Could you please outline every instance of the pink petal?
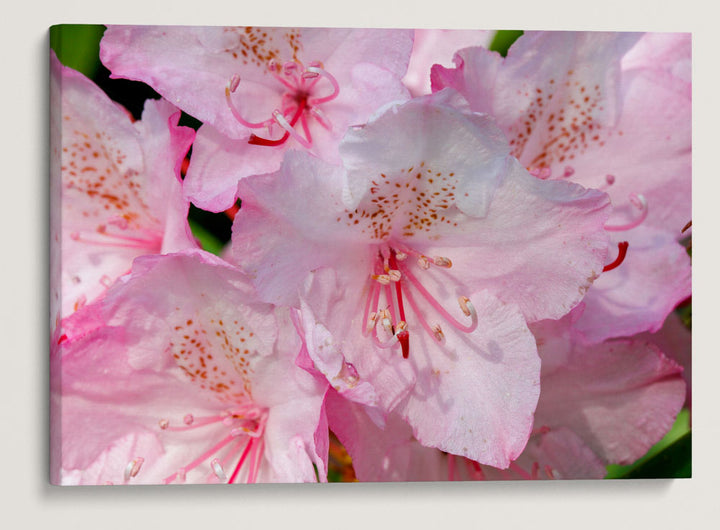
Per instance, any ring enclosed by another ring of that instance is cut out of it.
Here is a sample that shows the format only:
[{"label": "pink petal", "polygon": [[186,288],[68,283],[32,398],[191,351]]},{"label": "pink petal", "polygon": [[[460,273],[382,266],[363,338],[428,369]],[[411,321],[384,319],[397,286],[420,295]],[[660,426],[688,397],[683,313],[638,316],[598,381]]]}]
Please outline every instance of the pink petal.
[{"label": "pink petal", "polygon": [[410,426],[395,414],[391,414],[383,428],[379,428],[372,420],[364,407],[341,398],[338,394],[331,392],[328,396],[327,408],[331,429],[343,444],[351,457],[354,471],[359,481],[364,482],[423,481],[443,480],[447,475],[441,451],[421,446],[414,438]]},{"label": "pink petal", "polygon": [[[140,482],[160,483],[205,453],[203,468],[213,477],[208,462],[215,452],[223,459],[240,459],[241,442],[251,443],[247,435],[231,439],[236,417],[221,414],[238,409],[259,410],[260,417],[238,412],[238,417],[255,418],[266,430],[249,460],[259,459],[258,477],[264,480],[314,480],[313,462],[323,468],[323,459],[316,450],[323,446],[319,428],[325,386],[294,364],[301,343],[285,309],[276,312],[273,307],[256,301],[255,294],[242,274],[218,258],[198,250],[163,256],[147,256],[136,259],[131,275],[111,288],[101,300],[72,315],[67,328],[83,331],[60,342],[61,385],[53,390],[63,394],[54,412],[62,417],[63,468],[84,470],[109,459],[115,445],[133,433],[153,432],[160,436],[168,455],[137,454],[147,460]],[[251,464],[245,464],[240,477],[252,479]],[[96,327],[74,324],[89,316]],[[195,419],[188,423],[197,427],[184,427],[183,418],[190,413]],[[203,481],[202,475],[194,475],[191,481]]]},{"label": "pink petal", "polygon": [[409,88],[414,97],[431,93],[430,70],[435,63],[444,66],[450,66],[455,52],[460,49],[471,46],[488,46],[491,40],[493,32],[485,30],[449,30],[427,29],[415,29],[414,34],[414,42],[408,70],[403,80],[404,84]]},{"label": "pink petal", "polygon": [[645,331],[658,331],[669,313],[683,300],[691,294],[691,262],[685,248],[676,242],[676,238],[669,233],[642,226],[619,235],[630,243],[625,260],[620,266],[601,275],[589,290],[584,300],[586,311],[576,322],[575,327],[587,341],[597,343],[609,338],[628,336]]},{"label": "pink petal", "polygon": [[[628,464],[640,457],[669,430],[685,399],[685,385],[682,379],[682,369],[673,361],[667,358],[651,343],[639,340],[619,340],[605,342],[595,346],[584,346],[576,344],[567,365],[542,378],[542,390],[536,414],[536,425],[548,426],[552,430],[558,427],[566,427],[577,433],[603,461],[609,463]],[[539,354],[544,357],[542,345]]]},{"label": "pink petal", "polygon": [[162,249],[176,249],[194,246],[186,220],[188,203],[181,198],[179,176],[176,171],[192,140],[192,129],[178,127],[174,116],[180,112],[167,102],[148,101],[142,121],[132,124],[126,113],[89,80],[73,70],[64,67],[52,56],[52,82],[59,100],[55,108],[63,125],[56,124],[59,159],[54,178],[63,182],[53,184],[60,211],[54,223],[60,232],[54,232],[54,240],[60,252],[59,262],[54,260],[61,273],[58,279],[63,316],[67,315],[104,292],[111,282],[128,271],[133,258],[141,254],[158,252]]}]

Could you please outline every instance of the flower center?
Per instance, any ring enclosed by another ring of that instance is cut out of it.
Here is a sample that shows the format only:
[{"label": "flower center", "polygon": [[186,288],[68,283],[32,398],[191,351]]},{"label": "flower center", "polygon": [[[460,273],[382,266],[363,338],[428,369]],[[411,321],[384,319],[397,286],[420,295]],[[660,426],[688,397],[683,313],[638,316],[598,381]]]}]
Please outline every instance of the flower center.
[{"label": "flower center", "polygon": [[[406,300],[421,327],[438,343],[444,342],[445,336],[439,323],[429,324],[412,291],[419,293],[436,313],[457,330],[467,333],[474,331],[479,323],[475,308],[466,296],[458,297],[458,303],[464,315],[471,318],[470,324],[464,324],[453,317],[422,284],[412,271],[410,265],[407,261],[409,256],[417,257],[417,266],[422,270],[426,270],[433,266],[447,269],[452,266],[451,259],[444,257],[429,257],[399,243],[380,247],[374,266],[374,270],[370,277],[372,283],[368,293],[362,327],[364,336],[371,335],[375,345],[381,348],[389,348],[399,344],[404,359],[409,357],[410,336],[405,309]],[[390,338],[384,341],[378,337],[378,325]],[[380,306],[381,291],[384,296],[384,305]]]},{"label": "flower center", "polygon": [[[191,414],[184,415],[183,425],[173,426],[168,419],[161,419],[158,424],[162,430],[181,432],[221,424],[226,432],[225,436],[193,460],[162,481],[166,484],[173,482],[185,482],[187,473],[197,468],[210,459],[207,480],[215,476],[220,482],[231,483],[235,482],[244,464],[248,463],[246,483],[255,483],[264,449],[263,435],[267,419],[267,411],[250,403],[224,411],[216,416],[196,418]],[[226,472],[231,469],[230,475]]]},{"label": "flower center", "polygon": [[[268,72],[282,85],[284,92],[281,99],[280,107],[275,109],[269,119],[259,122],[250,122],[243,118],[239,110],[234,103],[231,96],[237,89],[241,80],[238,75],[234,75],[229,81],[225,91],[227,104],[236,120],[244,126],[253,129],[267,128],[268,135],[272,136],[274,128],[280,128],[283,132],[279,138],[271,139],[252,134],[247,142],[253,145],[270,146],[281,146],[291,137],[308,150],[312,147],[312,138],[309,126],[310,118],[329,131],[333,127],[319,106],[333,100],[339,95],[340,89],[337,80],[323,68],[321,62],[312,62],[307,68],[298,61],[289,61],[281,65],[273,59],[267,63]],[[326,90],[321,87],[329,83],[332,90],[329,94],[322,96],[317,95],[318,90]]]}]

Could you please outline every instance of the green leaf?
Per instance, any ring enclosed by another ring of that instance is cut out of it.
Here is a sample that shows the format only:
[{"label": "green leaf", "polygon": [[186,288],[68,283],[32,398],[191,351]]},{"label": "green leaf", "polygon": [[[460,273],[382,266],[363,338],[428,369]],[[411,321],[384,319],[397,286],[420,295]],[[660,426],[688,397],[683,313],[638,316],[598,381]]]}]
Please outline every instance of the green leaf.
[{"label": "green leaf", "polygon": [[210,231],[206,230],[203,226],[193,219],[188,219],[192,233],[199,241],[203,249],[216,255],[220,255],[226,245],[219,239],[213,235]]},{"label": "green leaf", "polygon": [[66,24],[50,26],[50,46],[55,52],[61,63],[82,73],[88,77],[93,78],[100,64],[99,59],[99,44],[106,26],[98,25]]},{"label": "green leaf", "polygon": [[489,50],[496,51],[505,57],[509,48],[524,32],[520,30],[498,30],[495,35],[489,46]]},{"label": "green leaf", "polygon": [[688,432],[661,452],[628,472],[620,478],[690,478],[692,475],[691,471],[692,433]]}]

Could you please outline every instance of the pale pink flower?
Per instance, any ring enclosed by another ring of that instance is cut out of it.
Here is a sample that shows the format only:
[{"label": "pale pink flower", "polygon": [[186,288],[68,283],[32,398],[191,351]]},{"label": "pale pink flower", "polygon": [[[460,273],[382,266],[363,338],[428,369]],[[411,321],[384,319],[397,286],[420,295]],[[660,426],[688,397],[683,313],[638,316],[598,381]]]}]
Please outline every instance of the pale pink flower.
[{"label": "pale pink flower", "polygon": [[181,112],[166,101],[147,100],[141,121],[133,123],[125,110],[111,100],[91,81],[78,72],[61,65],[53,53],[51,57],[52,141],[51,185],[52,189],[53,305],[58,305],[52,316],[65,316],[100,295],[119,276],[129,271],[133,258],[143,254],[166,252],[195,246],[186,218],[189,204],[181,195],[180,165],[194,138],[193,129],[177,126]]},{"label": "pale pink flower", "polygon": [[349,402],[334,393],[329,394],[326,405],[330,428],[344,444],[353,460],[353,466],[358,479],[378,481],[585,479],[603,479],[609,463],[629,464],[641,456],[668,431],[683,403],[685,391],[681,367],[661,352],[654,344],[640,336],[588,346],[574,338],[571,322],[578,315],[572,314],[558,321],[544,321],[531,325],[542,361],[541,391],[533,430],[523,451],[506,469],[499,469],[423,446],[413,437],[411,427],[394,415],[389,415],[386,422],[379,421],[373,409]]},{"label": "pale pink flower", "polygon": [[619,268],[599,277],[585,300],[592,309],[576,323],[591,342],[659,329],[670,311],[690,294],[690,260],[677,241],[691,214],[691,122],[690,35],[575,32],[527,32],[511,47],[506,58],[479,47],[460,50],[455,58],[456,68],[433,67],[433,88],[454,87],[467,98],[473,110],[492,114],[508,137],[514,155],[539,179],[566,179],[608,192],[616,210],[606,226],[614,243],[630,242],[626,260]]},{"label": "pale pink flower", "polygon": [[364,123],[378,108],[392,101],[407,99],[409,94],[400,81],[406,70],[412,44],[412,30],[219,27],[109,26],[101,43],[101,59],[115,76],[144,81],[181,108],[206,124],[199,131],[186,181],[186,193],[197,206],[214,211],[226,210],[234,203],[236,182],[244,176],[278,170],[284,152],[289,148],[308,149],[314,154],[334,163],[339,161],[337,146],[348,126]]},{"label": "pale pink flower", "polygon": [[435,29],[415,29],[413,47],[407,72],[402,81],[408,88],[413,96],[419,96],[431,93],[431,81],[430,77],[431,67],[436,64],[451,68],[454,54],[459,49],[472,46],[489,46],[495,32],[486,30],[461,30],[453,29],[449,30]]},{"label": "pale pink flower", "polygon": [[326,476],[327,448],[327,427],[322,406],[326,387],[294,363],[302,344],[287,311],[258,301],[251,286],[240,272],[213,255],[197,250],[174,254],[136,258],[130,275],[119,280],[99,301],[77,312],[64,322],[66,335],[56,344],[53,359],[53,435],[54,439],[53,482],[67,484],[217,482],[284,482],[313,481]]},{"label": "pale pink flower", "polygon": [[379,410],[346,399],[336,392],[329,391],[326,400],[326,410],[330,430],[337,436],[352,459],[352,465],[356,478],[361,482],[389,482],[440,481],[448,479],[447,457],[439,450],[422,446],[414,437],[412,428],[396,414],[384,414]]},{"label": "pale pink flower", "polygon": [[[572,324],[581,312],[579,308],[560,321],[544,321],[533,324],[531,328],[537,340],[539,353],[542,360],[541,389],[533,432],[523,453],[506,471],[493,468],[465,463],[467,478],[496,480],[513,479],[578,479],[603,478],[607,464],[631,464],[643,455],[668,432],[683,405],[686,389],[682,367],[663,353],[654,343],[640,336],[605,341],[599,344],[589,345],[580,340]],[[458,460],[458,469],[464,464]]]},{"label": "pale pink flower", "polygon": [[525,321],[562,316],[578,303],[606,259],[606,236],[602,227],[607,217],[607,196],[566,182],[543,182],[531,176],[508,153],[508,145],[487,117],[462,112],[448,103],[458,101],[451,91],[393,107],[364,127],[349,131],[341,145],[344,168],[333,166],[301,153],[288,153],[279,173],[243,179],[237,191],[244,204],[234,221],[233,246],[235,258],[252,278],[264,300],[301,307],[310,358],[344,396],[365,381],[375,390],[352,398],[397,413],[409,421],[421,442],[501,466],[519,454],[529,433],[538,389],[538,358]]}]

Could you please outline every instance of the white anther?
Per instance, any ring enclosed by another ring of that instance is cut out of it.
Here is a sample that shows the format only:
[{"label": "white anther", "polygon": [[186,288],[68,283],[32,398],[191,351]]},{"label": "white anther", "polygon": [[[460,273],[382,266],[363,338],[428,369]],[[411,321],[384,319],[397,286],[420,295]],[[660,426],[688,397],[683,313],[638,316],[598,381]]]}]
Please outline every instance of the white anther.
[{"label": "white anther", "polygon": [[289,61],[283,64],[284,75],[290,75],[294,73],[297,70],[298,66],[295,62]]},{"label": "white anther", "polygon": [[140,457],[137,457],[127,464],[124,473],[124,478],[126,482],[131,478],[135,477],[139,472],[144,462],[144,458]]},{"label": "white anther", "polygon": [[407,327],[407,323],[404,321],[400,321],[395,325],[396,333],[397,333],[406,329]]},{"label": "white anther", "polygon": [[440,325],[436,324],[437,325],[434,325],[432,329],[435,339],[439,342],[444,342],[445,337]]},{"label": "white anther", "polygon": [[315,71],[308,70],[304,72],[303,72],[301,76],[302,78],[307,79],[313,79],[319,77],[319,73]]},{"label": "white anther", "polygon": [[275,72],[278,68],[278,65],[276,60],[275,59],[271,59],[268,63],[267,67],[271,72]]},{"label": "white anther", "polygon": [[216,458],[211,461],[211,466],[212,470],[220,482],[227,482],[227,477],[223,468],[217,458]]},{"label": "white anther", "polygon": [[400,281],[400,280],[402,276],[401,272],[399,270],[391,269],[388,272],[388,276],[391,281],[396,282]]},{"label": "white anther", "polygon": [[397,261],[402,261],[406,260],[408,256],[406,253],[402,252],[396,252],[395,256]]},{"label": "white anther", "polygon": [[424,270],[426,270],[430,267],[430,263],[427,257],[425,256],[420,256],[417,261],[419,266]]},{"label": "white anther", "polygon": [[372,312],[369,316],[368,323],[366,329],[366,333],[369,333],[375,327],[378,315],[376,312]]},{"label": "white anther", "polygon": [[169,424],[169,420],[165,419],[161,419],[160,421],[159,419],[159,425],[162,430],[164,430],[168,428]]},{"label": "white anther", "polygon": [[465,296],[458,297],[458,302],[462,311],[466,316],[470,316],[476,313],[473,305],[471,301]]},{"label": "white anther", "polygon": [[381,274],[383,275],[373,275],[372,278],[376,280],[381,284],[383,285],[387,285],[389,284],[391,279],[389,275]]},{"label": "white anther", "polygon": [[227,86],[227,90],[228,90],[232,93],[234,93],[238,87],[241,80],[240,76],[236,74],[234,74],[230,79]]},{"label": "white anther", "polygon": [[433,263],[437,266],[447,268],[451,268],[452,266],[452,262],[449,258],[440,256],[437,256],[433,258]]},{"label": "white anther", "polygon": [[381,322],[384,328],[388,333],[392,334],[393,332],[392,324],[389,311],[386,309],[379,311],[379,318],[381,318]]},{"label": "white anther", "polygon": [[183,418],[183,422],[187,425],[191,425],[193,423],[194,419],[193,415],[192,414],[188,414]]},{"label": "white anther", "polygon": [[647,207],[647,200],[642,194],[638,194],[632,193],[629,197],[630,202],[637,208],[644,211]]}]

